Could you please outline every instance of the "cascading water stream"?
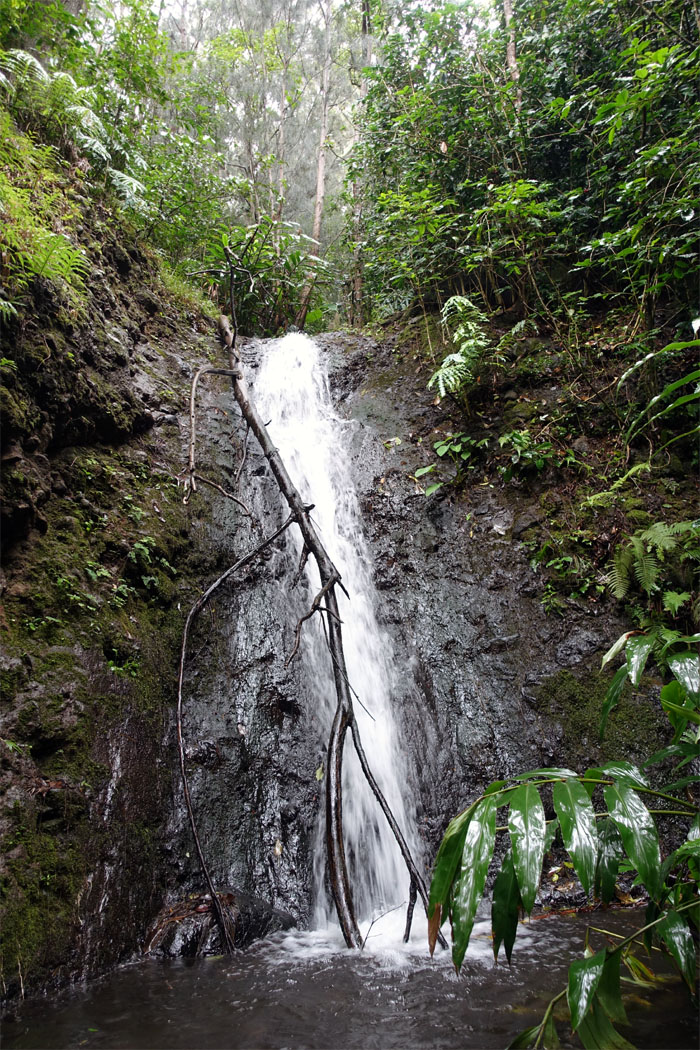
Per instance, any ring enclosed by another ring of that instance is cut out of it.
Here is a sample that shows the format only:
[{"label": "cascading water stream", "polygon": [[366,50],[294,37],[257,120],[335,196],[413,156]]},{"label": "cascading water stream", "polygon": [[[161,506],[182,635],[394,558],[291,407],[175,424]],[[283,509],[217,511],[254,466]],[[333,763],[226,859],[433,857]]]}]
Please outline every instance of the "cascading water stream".
[{"label": "cascading water stream", "polygon": [[[403,795],[408,777],[391,710],[392,687],[399,673],[391,642],[377,620],[378,597],[372,581],[371,565],[362,531],[360,511],[349,467],[345,438],[349,425],[339,418],[332,407],[327,376],[314,341],[296,333],[270,345],[255,382],[255,401],[292,479],[307,503],[315,505],[311,515],[328,552],[341,574],[351,600],[338,591],[349,683],[359,699],[354,704],[359,732],[372,769],[418,863],[412,815]],[[345,850],[358,922],[374,920],[408,898],[409,877],[396,843],[364,777],[349,736],[345,748],[343,779],[343,810]],[[332,667],[318,615],[305,625],[299,658],[310,662],[319,698],[326,708],[322,721],[329,730],[335,706]],[[324,854],[321,828],[316,851],[317,924],[328,921],[330,905],[323,889]],[[312,568],[309,581],[312,595],[319,591],[318,573]]]}]

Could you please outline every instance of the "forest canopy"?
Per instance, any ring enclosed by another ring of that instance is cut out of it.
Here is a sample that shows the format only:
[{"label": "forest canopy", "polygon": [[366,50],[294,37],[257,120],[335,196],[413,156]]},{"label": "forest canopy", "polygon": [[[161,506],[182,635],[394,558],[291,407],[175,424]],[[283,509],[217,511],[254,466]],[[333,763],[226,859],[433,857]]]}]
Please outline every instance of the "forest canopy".
[{"label": "forest canopy", "polygon": [[564,327],[602,309],[629,308],[639,328],[653,329],[660,306],[686,321],[698,297],[698,204],[700,189],[697,10],[692,3],[588,0],[479,3],[333,3],[329,0],[269,0],[265,3],[157,5],[131,0],[107,9],[93,4],[4,0],[0,4],[0,99],[6,117],[25,139],[4,135],[2,206],[10,228],[3,311],[9,312],[33,263],[21,257],[22,187],[9,190],[9,174],[39,142],[82,173],[89,193],[117,195],[139,234],[154,245],[176,272],[226,300],[232,263],[243,331],[272,333],[295,320],[320,325],[347,319],[354,323],[414,308],[437,309],[453,294],[475,296],[486,313],[512,311]]}]

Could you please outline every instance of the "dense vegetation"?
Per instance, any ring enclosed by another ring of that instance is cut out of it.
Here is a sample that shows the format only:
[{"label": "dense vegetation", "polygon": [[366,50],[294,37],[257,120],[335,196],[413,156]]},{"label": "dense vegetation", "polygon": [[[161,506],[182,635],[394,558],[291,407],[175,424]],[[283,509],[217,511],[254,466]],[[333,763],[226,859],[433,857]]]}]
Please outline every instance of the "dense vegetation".
[{"label": "dense vegetation", "polygon": [[[511,850],[499,864],[494,893],[494,932],[511,952],[518,909],[532,910],[543,856],[556,824],[545,820],[539,789],[553,782],[553,809],[583,888],[608,897],[623,855],[638,871],[650,898],[645,937],[657,933],[693,986],[691,921],[697,926],[698,822],[662,867],[655,821],[640,799],[656,791],[691,824],[700,720],[698,524],[690,507],[698,465],[700,254],[698,211],[700,196],[700,24],[693,0],[570,0],[557,6],[541,0],[491,5],[456,3],[313,4],[306,0],[228,5],[212,0],[176,11],[129,0],[115,9],[50,0],[0,0],[0,366],[10,383],[37,362],[16,360],[13,349],[39,298],[49,295],[64,325],[85,318],[92,250],[101,233],[93,217],[118,216],[134,241],[156,253],[164,280],[202,308],[202,296],[235,313],[242,332],[258,334],[343,323],[396,326],[451,415],[415,478],[430,499],[461,498],[476,482],[515,487],[540,500],[542,515],[524,535],[535,571],[546,574],[543,602],[553,615],[566,615],[567,602],[600,602],[605,592],[626,604],[630,627],[608,658],[623,660],[609,686],[601,732],[628,680],[635,686],[655,660],[673,741],[641,771],[623,763],[595,770],[536,772],[493,786],[451,824],[438,860],[432,903],[454,923],[456,966],[462,960],[494,851],[497,807],[509,804]],[[609,1026],[623,1019],[617,992],[621,957],[636,981],[647,977],[626,943],[623,950],[594,955],[571,969],[570,1018],[586,1046],[625,1045]],[[27,437],[34,423],[9,396],[4,403],[6,438]],[[557,1045],[552,1009],[522,1044]],[[606,807],[590,802],[601,785]]]}]

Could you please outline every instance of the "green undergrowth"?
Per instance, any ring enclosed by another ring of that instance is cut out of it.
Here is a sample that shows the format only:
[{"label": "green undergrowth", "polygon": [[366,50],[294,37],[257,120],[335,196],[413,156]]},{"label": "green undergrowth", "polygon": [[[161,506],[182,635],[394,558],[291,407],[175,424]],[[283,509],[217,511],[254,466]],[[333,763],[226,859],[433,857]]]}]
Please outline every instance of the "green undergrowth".
[{"label": "green undergrowth", "polygon": [[441,364],[435,371],[435,340],[427,341],[420,325],[404,329],[396,341],[398,354],[410,354],[421,363],[443,419],[422,441],[428,454],[412,476],[426,495],[478,503],[482,489],[498,490],[515,511],[515,538],[522,542],[541,585],[541,600],[549,613],[564,614],[568,602],[599,603],[605,594],[616,549],[657,522],[668,524],[692,518],[698,495],[698,437],[700,398],[692,383],[700,342],[679,340],[672,326],[640,336],[620,311],[604,319],[583,318],[564,338],[533,318],[506,328],[498,317],[489,319],[467,300],[463,311],[443,309]]}]

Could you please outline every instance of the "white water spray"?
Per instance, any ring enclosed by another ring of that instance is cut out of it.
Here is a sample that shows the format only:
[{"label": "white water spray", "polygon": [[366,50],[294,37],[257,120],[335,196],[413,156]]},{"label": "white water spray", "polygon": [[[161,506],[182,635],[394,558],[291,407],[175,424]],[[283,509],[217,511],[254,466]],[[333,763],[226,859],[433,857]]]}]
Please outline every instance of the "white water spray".
[{"label": "white water spray", "polygon": [[[347,443],[348,425],[336,415],[331,402],[327,377],[314,342],[303,335],[289,335],[269,348],[255,383],[255,401],[292,479],[306,502],[314,505],[311,517],[349,592],[350,601],[337,589],[349,682],[361,702],[354,701],[357,724],[370,765],[418,864],[412,815],[401,791],[407,787],[403,758],[390,708],[398,671],[390,639],[378,623],[375,612],[377,601],[358,504],[349,468]],[[346,855],[358,922],[371,921],[407,899],[410,878],[391,831],[365,780],[348,733],[345,749],[343,783],[343,826]],[[327,705],[324,732],[329,732],[336,701],[331,664],[318,616],[304,626],[301,658],[310,663]],[[316,921],[328,921],[328,904],[324,893],[319,892]],[[317,888],[323,886],[323,848],[317,849]],[[314,565],[310,582],[314,594],[321,587]],[[396,914],[403,922],[403,909]]]}]

